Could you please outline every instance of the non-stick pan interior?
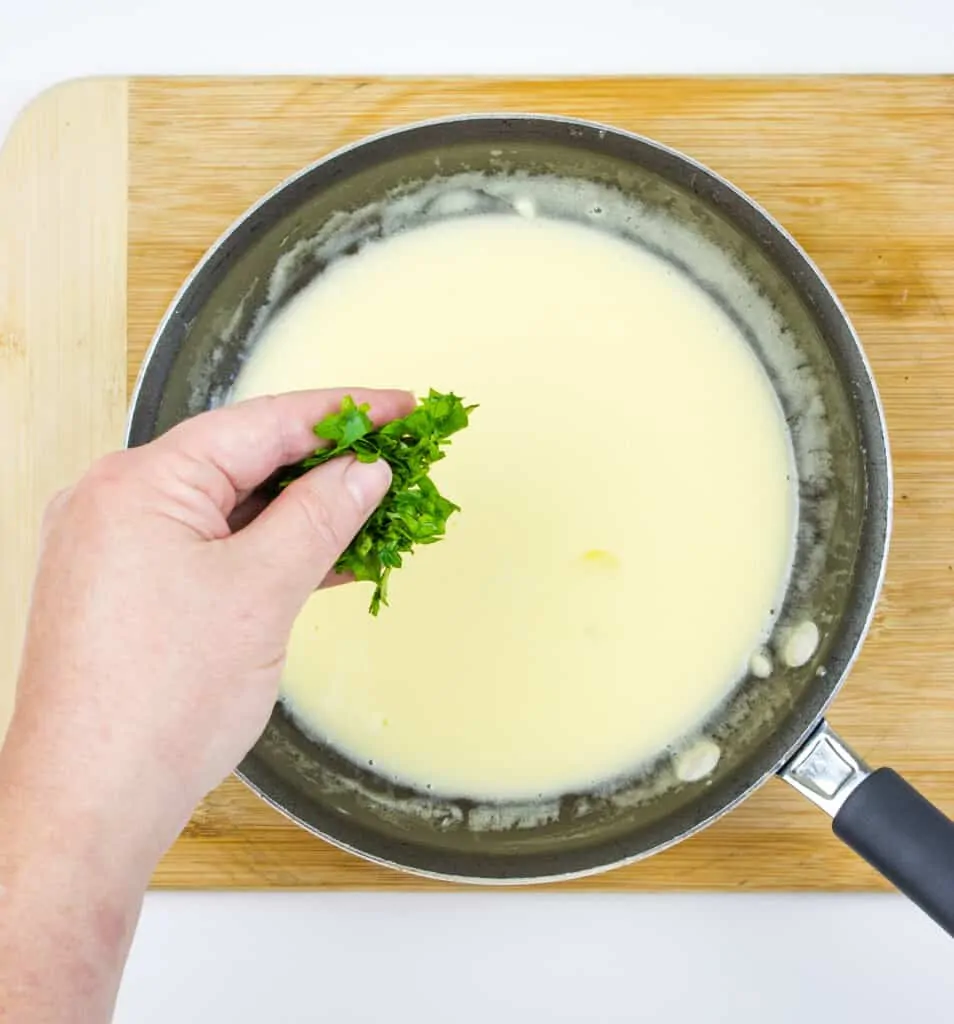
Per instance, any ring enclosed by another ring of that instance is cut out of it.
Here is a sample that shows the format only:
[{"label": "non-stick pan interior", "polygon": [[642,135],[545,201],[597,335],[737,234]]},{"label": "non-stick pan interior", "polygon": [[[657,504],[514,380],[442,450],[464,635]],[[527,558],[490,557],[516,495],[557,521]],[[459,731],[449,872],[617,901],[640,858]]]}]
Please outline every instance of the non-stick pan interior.
[{"label": "non-stick pan interior", "polygon": [[546,118],[476,117],[429,124],[381,136],[314,166],[263,201],[210,253],[183,290],[159,331],[134,401],[128,442],[140,445],[180,420],[222,402],[266,319],[333,260],[374,239],[436,218],[505,209],[515,180],[534,193],[542,213],[579,219],[655,249],[697,279],[738,323],[770,373],[790,426],[799,474],[799,531],[795,573],[777,626],[777,648],[804,622],[817,625],[821,639],[814,656],[800,668],[785,668],[777,655],[769,679],[747,678],[703,730],[721,751],[713,773],[694,783],[679,782],[674,767],[678,745],[647,767],[596,790],[538,804],[504,805],[445,799],[399,787],[303,735],[280,707],[239,771],[263,796],[307,827],[373,858],[433,874],[487,880],[520,880],[578,873],[634,858],[674,841],[712,819],[775,769],[819,715],[844,674],[866,625],[883,557],[887,524],[888,470],[877,397],[850,327],[826,286],[795,245],[740,194],[698,165],[647,141],[591,125]]}]

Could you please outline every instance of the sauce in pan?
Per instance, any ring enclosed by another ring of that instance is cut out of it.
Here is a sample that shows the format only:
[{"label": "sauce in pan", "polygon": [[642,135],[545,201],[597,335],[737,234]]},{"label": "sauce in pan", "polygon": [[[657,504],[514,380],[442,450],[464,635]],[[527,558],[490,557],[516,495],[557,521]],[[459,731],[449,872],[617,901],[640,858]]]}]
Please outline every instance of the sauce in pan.
[{"label": "sauce in pan", "polygon": [[[391,579],[391,606],[374,619],[367,613],[368,587],[358,584],[314,595],[295,625],[281,695],[299,725],[384,775],[442,794],[505,800],[582,789],[633,768],[697,729],[739,681],[770,629],[791,569],[797,490],[787,429],[768,377],[736,326],[713,299],[674,266],[633,244],[579,223],[525,216],[490,214],[445,220],[379,241],[338,262],[291,301],[266,328],[237,382],[233,397],[342,384],[452,390],[480,406],[433,475],[463,511],[451,519],[446,541],[415,554]],[[686,767],[691,777],[707,773],[719,756],[716,748]]]}]

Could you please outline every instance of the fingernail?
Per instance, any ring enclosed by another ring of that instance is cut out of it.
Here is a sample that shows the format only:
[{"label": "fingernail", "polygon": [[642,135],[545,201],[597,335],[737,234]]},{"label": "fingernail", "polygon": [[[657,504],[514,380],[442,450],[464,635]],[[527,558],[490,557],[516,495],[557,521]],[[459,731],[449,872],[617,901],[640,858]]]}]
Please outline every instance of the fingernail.
[{"label": "fingernail", "polygon": [[386,493],[391,481],[391,469],[383,458],[371,463],[353,462],[347,469],[344,476],[345,484],[358,506],[363,510],[369,510],[378,504]]}]

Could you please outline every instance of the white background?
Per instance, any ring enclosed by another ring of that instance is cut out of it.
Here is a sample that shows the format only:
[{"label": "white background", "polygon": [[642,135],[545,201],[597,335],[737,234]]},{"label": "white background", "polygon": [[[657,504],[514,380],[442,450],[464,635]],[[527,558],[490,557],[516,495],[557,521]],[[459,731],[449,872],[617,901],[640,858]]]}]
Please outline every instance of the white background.
[{"label": "white background", "polygon": [[[311,894],[150,894],[118,1005],[119,1024],[165,1022],[430,1021],[692,1021],[773,1024],[844,1019],[872,1024],[908,1020],[932,1024],[954,1019],[954,943],[901,899],[886,896],[602,895],[477,892],[463,895]],[[929,71],[954,72],[954,13],[948,0],[594,0],[561,9],[558,0],[337,0],[230,0],[0,0],[0,136],[31,95],[61,78],[99,73],[352,72],[478,72],[553,73]],[[820,816],[819,842],[830,841]]]}]

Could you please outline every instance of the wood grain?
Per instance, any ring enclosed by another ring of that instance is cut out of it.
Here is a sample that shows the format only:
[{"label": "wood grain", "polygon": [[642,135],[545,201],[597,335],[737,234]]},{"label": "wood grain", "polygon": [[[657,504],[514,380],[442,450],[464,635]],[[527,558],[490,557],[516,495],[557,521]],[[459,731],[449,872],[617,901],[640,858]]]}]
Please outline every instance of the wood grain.
[{"label": "wood grain", "polygon": [[[743,187],[787,226],[818,262],[848,308],[871,358],[886,407],[894,453],[897,487],[896,522],[887,583],[871,637],[833,713],[833,722],[874,763],[892,763],[950,813],[954,813],[954,522],[954,78],[864,78],[498,80],[134,79],[129,87],[128,370],[131,382],[157,322],[195,260],[245,208],[289,174],[339,145],[388,126],[442,114],[498,110],[529,110],[587,116],[646,134],[687,151]],[[878,877],[832,838],[825,818],[781,784],[771,782],[736,811],[699,836],[648,861],[568,887],[594,889],[864,889],[884,887]],[[369,866],[302,833],[231,780],[209,797],[158,869],[155,885],[174,887],[432,888],[431,884]],[[31,483],[31,515],[43,494],[83,461],[73,437],[62,439],[64,458],[44,468],[43,486]],[[5,402],[38,403],[32,378],[21,370],[16,385],[0,383]],[[61,248],[50,220],[41,221],[45,250],[76,274],[83,265]],[[36,291],[22,304],[49,310],[49,291]],[[90,313],[63,307],[62,324]],[[104,259],[108,278],[121,255],[111,251]],[[108,212],[116,206],[114,196],[96,198]],[[4,373],[12,361],[0,342]],[[2,519],[4,541],[14,524]],[[11,331],[0,316],[0,339]],[[49,435],[51,453],[61,442]]]},{"label": "wood grain", "polygon": [[127,83],[122,80],[89,80],[55,88],[41,95],[17,121],[0,155],[0,514],[0,741],[12,712],[15,677],[36,553],[41,512],[51,495],[77,477],[99,455],[121,444],[126,405],[126,261]]}]

